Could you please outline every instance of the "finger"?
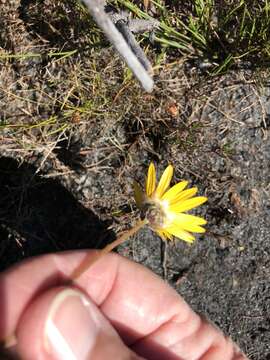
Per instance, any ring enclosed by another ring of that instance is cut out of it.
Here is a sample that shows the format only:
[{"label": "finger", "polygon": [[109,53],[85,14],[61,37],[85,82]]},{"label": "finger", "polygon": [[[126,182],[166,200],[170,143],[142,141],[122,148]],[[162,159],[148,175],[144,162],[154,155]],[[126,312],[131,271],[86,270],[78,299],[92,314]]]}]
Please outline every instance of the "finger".
[{"label": "finger", "polygon": [[[115,321],[117,329],[121,332],[128,330],[129,336],[126,335],[126,342],[131,343],[150,333],[166,321],[178,311],[180,306],[183,319],[189,314],[190,309],[177,293],[151,272],[143,267],[126,259],[114,254],[109,254],[101,259],[91,267],[76,281],[76,285],[84,290],[97,305],[101,307],[110,320]],[[0,309],[6,309],[6,316],[0,319],[0,337],[4,338],[15,331],[18,320],[27,304],[36,296],[52,286],[60,285],[66,282],[71,274],[89,252],[74,252],[70,253],[47,255],[32,259],[20,264],[0,275]]]},{"label": "finger", "polygon": [[131,348],[137,353],[141,354],[149,360],[161,360],[166,359],[179,360],[178,355],[186,359],[215,360],[219,359],[228,360],[243,360],[247,359],[230,339],[225,337],[223,333],[207,321],[202,320],[198,315],[192,316],[183,321],[180,313],[152,333],[133,344]]},{"label": "finger", "polygon": [[[77,280],[76,285],[82,288],[100,308],[108,319],[112,322],[127,344],[132,345],[141,353],[148,352],[154,341],[156,346],[177,355],[185,356],[185,348],[182,344],[186,335],[191,340],[199,334],[204,324],[177,293],[151,272],[139,265],[113,254],[110,254],[102,258]],[[29,301],[39,292],[58,283],[63,283],[89,252],[74,252],[62,254],[44,256],[38,259],[32,259],[27,262],[16,267],[0,277],[0,299],[5,296],[9,309],[0,335],[5,336],[15,331],[18,319]],[[208,345],[203,347],[203,351],[210,352],[213,347],[222,348],[226,343],[220,340],[225,338],[214,328],[209,338],[201,342],[195,343],[194,352],[200,352],[202,345],[206,341]],[[166,338],[166,326],[171,327],[171,333]],[[21,303],[17,305],[16,294],[20,294]],[[232,349],[232,343],[228,342],[228,348]],[[2,303],[0,310],[5,308]]]},{"label": "finger", "polygon": [[[76,284],[87,292],[94,302],[103,309],[110,320],[115,321],[117,329],[121,332],[126,334],[126,342],[131,343],[150,333],[175,314],[176,309],[180,306],[184,318],[189,311],[188,307],[180,297],[169,287],[164,284],[160,279],[144,268],[112,253],[101,259],[91,267],[78,280]],[[7,307],[11,310],[6,312],[6,317],[1,319],[2,327],[1,338],[5,337],[14,332],[19,318],[27,304],[38,294],[51,287],[65,282],[87,253],[70,253],[44,256],[30,260],[11,269],[6,274],[0,275],[0,297],[2,301],[1,308]],[[20,294],[20,302],[15,294]]]},{"label": "finger", "polygon": [[69,287],[58,287],[45,292],[34,300],[25,311],[19,322],[17,329],[17,350],[21,358],[29,360],[40,359],[46,360],[59,359],[78,359],[82,360],[93,359],[140,359],[134,353],[125,346],[119,336],[109,322],[102,314],[95,304],[91,301],[87,295],[76,289]]}]

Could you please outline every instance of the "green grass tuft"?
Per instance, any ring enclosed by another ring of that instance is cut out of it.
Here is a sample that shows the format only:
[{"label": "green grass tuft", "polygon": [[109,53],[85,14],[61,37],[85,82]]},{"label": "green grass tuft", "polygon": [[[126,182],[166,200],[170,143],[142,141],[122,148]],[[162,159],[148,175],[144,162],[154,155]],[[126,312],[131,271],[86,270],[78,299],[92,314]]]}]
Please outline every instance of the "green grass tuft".
[{"label": "green grass tuft", "polygon": [[[213,75],[225,72],[229,68],[233,66],[248,66],[265,65],[269,64],[270,58],[270,0],[197,0],[190,2],[171,1],[169,5],[165,6],[165,2],[161,0],[152,0],[151,2],[155,10],[155,16],[160,22],[160,27],[157,31],[155,40],[163,47],[169,48],[176,48],[183,54],[188,54],[191,56],[207,59],[211,65],[211,71]],[[143,1],[119,0],[112,0],[111,3],[118,6],[129,10],[136,16],[140,18],[147,19],[151,18],[151,12],[147,13],[143,8]]]}]

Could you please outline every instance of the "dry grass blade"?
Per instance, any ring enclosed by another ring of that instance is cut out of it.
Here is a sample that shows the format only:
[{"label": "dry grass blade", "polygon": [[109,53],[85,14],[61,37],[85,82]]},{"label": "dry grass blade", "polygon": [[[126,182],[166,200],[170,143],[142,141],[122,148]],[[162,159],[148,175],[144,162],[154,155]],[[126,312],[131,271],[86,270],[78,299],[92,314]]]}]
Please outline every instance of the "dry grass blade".
[{"label": "dry grass blade", "polygon": [[144,0],[144,9],[147,11],[149,7],[150,3],[150,0]]}]

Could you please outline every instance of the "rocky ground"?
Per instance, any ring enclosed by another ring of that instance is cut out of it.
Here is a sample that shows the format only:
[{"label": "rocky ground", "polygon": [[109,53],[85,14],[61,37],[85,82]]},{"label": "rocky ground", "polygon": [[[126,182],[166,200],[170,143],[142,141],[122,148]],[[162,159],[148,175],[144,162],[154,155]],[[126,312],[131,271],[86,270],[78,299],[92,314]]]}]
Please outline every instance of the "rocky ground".
[{"label": "rocky ground", "polygon": [[[209,198],[208,204],[197,211],[208,220],[207,233],[190,246],[183,242],[165,243],[148,229],[143,229],[133,238],[119,248],[118,252],[150,268],[166,280],[200,313],[208,317],[234,339],[252,360],[270,360],[270,184],[270,91],[265,75],[245,70],[228,73],[217,78],[209,77],[191,61],[172,54],[158,61],[158,49],[152,48],[148,54],[155,66],[155,88],[152,94],[145,94],[104,39],[96,41],[98,32],[87,15],[77,8],[72,1],[1,1],[0,10],[0,127],[0,264],[1,270],[26,257],[43,253],[71,249],[101,247],[134,222],[138,216],[133,199],[131,185],[134,178],[143,183],[150,160],[154,161],[160,174],[169,162],[175,166],[174,182],[187,179]],[[10,54],[25,54],[14,59]]]}]

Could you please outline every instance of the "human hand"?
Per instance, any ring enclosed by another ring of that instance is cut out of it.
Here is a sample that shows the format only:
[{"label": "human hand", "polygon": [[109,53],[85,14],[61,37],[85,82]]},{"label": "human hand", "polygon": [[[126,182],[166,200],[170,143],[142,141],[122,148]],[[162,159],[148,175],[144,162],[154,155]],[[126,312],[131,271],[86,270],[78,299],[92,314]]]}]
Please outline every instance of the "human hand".
[{"label": "human hand", "polygon": [[149,270],[116,254],[108,254],[94,264],[71,285],[67,285],[72,272],[91,251],[74,251],[65,253],[48,255],[30,259],[0,274],[0,338],[5,339],[11,334],[16,334],[17,342],[13,350],[21,359],[34,360],[53,360],[57,359],[74,360],[95,359],[93,360],[112,359],[195,360],[243,360],[247,359],[228,338],[212,325],[197,315],[174,290]]}]

